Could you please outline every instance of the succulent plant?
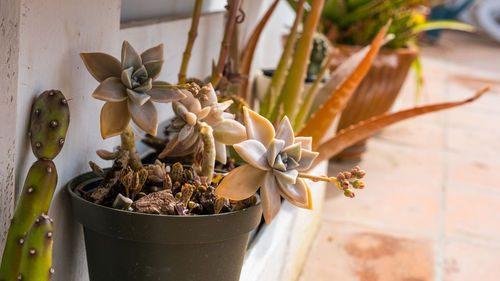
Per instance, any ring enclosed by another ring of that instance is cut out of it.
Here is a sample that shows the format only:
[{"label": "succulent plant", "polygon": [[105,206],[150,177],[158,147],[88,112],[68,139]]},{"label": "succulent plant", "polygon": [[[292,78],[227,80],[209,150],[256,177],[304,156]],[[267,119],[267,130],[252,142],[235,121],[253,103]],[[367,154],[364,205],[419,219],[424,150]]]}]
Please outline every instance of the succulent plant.
[{"label": "succulent plant", "polygon": [[34,155],[39,159],[45,159],[50,160],[56,157],[64,145],[66,133],[68,129],[70,116],[67,100],[61,92],[57,90],[50,90],[48,91],[44,91],[35,101],[32,107],[29,135]]},{"label": "succulent plant", "polygon": [[294,137],[294,132],[287,117],[283,118],[276,132],[268,120],[249,109],[245,107],[244,112],[246,129],[249,139],[240,143],[233,145],[236,151],[248,164],[238,167],[226,176],[215,191],[215,194],[235,200],[243,200],[252,196],[261,186],[261,193],[264,217],[269,224],[278,212],[281,204],[280,195],[296,206],[303,208],[312,208],[309,187],[303,179],[298,178],[299,172],[309,169],[318,153],[311,151],[312,139],[307,137]]},{"label": "succulent plant", "polygon": [[161,158],[168,156],[182,156],[194,153],[199,146],[201,141],[201,127],[200,122],[204,122],[213,129],[214,142],[217,160],[222,163],[226,164],[226,145],[231,145],[243,141],[246,137],[245,127],[235,120],[233,115],[225,111],[233,102],[230,100],[218,103],[215,91],[210,83],[208,85],[198,90],[197,86],[192,88],[191,92],[185,90],[186,98],[172,103],[176,116],[168,130],[175,133],[159,156]]},{"label": "succulent plant", "polygon": [[[65,142],[66,133],[69,125],[69,110],[66,99],[60,91],[52,90],[44,92],[36,98],[32,107],[29,134],[33,152],[38,159],[29,169],[27,176],[10,225],[0,268],[0,280],[4,281],[17,280],[21,264],[22,248],[26,241],[26,234],[37,217],[48,212],[57,183],[58,177],[55,164],[50,159],[57,157]],[[26,281],[35,279],[22,279]]]},{"label": "succulent plant", "polygon": [[165,103],[185,98],[183,92],[178,88],[163,81],[154,81],[159,75],[164,61],[163,52],[163,43],[144,51],[140,56],[128,42],[124,41],[122,46],[121,57],[121,62],[109,55],[102,53],[82,53],[81,57],[88,71],[100,84],[91,95],[97,99],[106,101],[101,111],[101,134],[103,138],[107,138],[118,135],[125,131],[131,118],[143,131],[155,136],[158,124],[158,116],[157,111],[152,101]]},{"label": "succulent plant", "polygon": [[27,235],[26,234],[25,244],[23,248],[20,272],[16,280],[31,281],[49,281],[54,274],[54,270],[52,267],[52,256],[53,234],[53,223],[52,219],[45,215],[40,215],[33,223]]},{"label": "succulent plant", "polygon": [[[330,45],[328,40],[323,34],[319,33],[315,33],[313,40],[313,46],[311,51],[309,60],[310,60],[309,64],[307,68],[307,81],[314,81],[317,77],[320,72],[326,58],[327,58],[329,46]],[[323,77],[319,77],[320,80]]]}]

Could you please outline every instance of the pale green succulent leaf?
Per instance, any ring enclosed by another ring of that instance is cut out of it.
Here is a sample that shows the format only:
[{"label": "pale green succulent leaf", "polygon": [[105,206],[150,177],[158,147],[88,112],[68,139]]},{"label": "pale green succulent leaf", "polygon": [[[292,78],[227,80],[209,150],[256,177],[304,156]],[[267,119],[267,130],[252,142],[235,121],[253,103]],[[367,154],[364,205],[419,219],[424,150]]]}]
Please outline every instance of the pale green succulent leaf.
[{"label": "pale green succulent leaf", "polygon": [[103,53],[81,53],[80,55],[86,67],[89,72],[97,81],[101,82],[110,77],[120,77],[121,71],[121,66],[120,61],[113,57],[107,54]]},{"label": "pale green succulent leaf", "polygon": [[289,184],[295,184],[298,175],[298,171],[296,170],[289,170],[284,172],[274,169],[272,172],[276,177],[278,181],[279,182]]},{"label": "pale green succulent leaf", "polygon": [[302,149],[301,152],[301,158],[299,162],[298,160],[299,165],[297,168],[298,171],[303,171],[307,170],[311,167],[314,162],[314,160],[318,157],[319,153],[317,152],[313,152],[309,150],[305,149]]},{"label": "pale green succulent leaf", "polygon": [[245,127],[237,121],[230,119],[224,119],[224,120],[217,125],[218,126],[213,127],[214,131],[213,132],[215,140],[226,145],[232,145],[243,142],[247,138],[246,131]]},{"label": "pale green succulent leaf", "polygon": [[101,134],[103,139],[119,135],[124,131],[129,124],[130,120],[130,116],[129,112],[127,108],[127,100],[120,102],[106,102],[102,108],[100,116],[100,122]]},{"label": "pale green succulent leaf", "polygon": [[142,63],[145,64],[152,61],[163,61],[164,59],[164,52],[163,54],[164,47],[163,43],[148,49],[144,51],[141,55]]},{"label": "pale green succulent leaf", "polygon": [[290,159],[290,157],[291,157],[295,159],[296,161],[300,161],[302,152],[301,145],[300,143],[295,143],[293,144],[288,146],[284,148],[281,152],[282,153],[286,153]]},{"label": "pale green succulent leaf", "polygon": [[156,102],[168,103],[169,102],[181,100],[185,98],[186,98],[186,96],[183,92],[176,88],[170,86],[169,87],[167,82],[159,81],[153,81],[151,90],[147,91],[146,94],[150,95],[152,100]]},{"label": "pale green succulent leaf", "polygon": [[133,77],[140,80],[140,81],[144,80],[148,78],[148,73],[144,65],[142,65],[138,68],[134,68],[135,71],[133,72],[132,77]]},{"label": "pale green succulent leaf", "polygon": [[158,114],[156,109],[152,102],[148,101],[141,106],[129,100],[128,103],[128,108],[130,112],[133,121],[143,130],[152,136],[156,136],[158,124]]},{"label": "pale green succulent leaf", "polygon": [[248,198],[256,193],[265,177],[266,171],[261,170],[247,164],[236,168],[224,177],[216,189],[214,193],[219,196],[220,196],[234,200],[242,200]]},{"label": "pale green succulent leaf", "polygon": [[122,82],[127,88],[132,89],[132,82],[131,78],[133,71],[133,67],[128,67],[130,68],[124,69],[121,73],[121,80]]},{"label": "pale green succulent leaf", "polygon": [[134,91],[139,92],[143,92],[143,93],[148,91],[151,90],[152,86],[152,79],[150,78],[148,78],[143,84],[138,87],[134,88]]},{"label": "pale green succulent leaf", "polygon": [[222,164],[225,165],[227,161],[227,154],[226,145],[220,142],[216,141],[215,141],[216,159],[218,161]]},{"label": "pale green succulent leaf", "polygon": [[146,63],[144,63],[144,67],[145,67],[150,78],[155,79],[160,75],[164,61],[162,60],[157,60],[155,61],[150,61]]},{"label": "pale green succulent leaf", "polygon": [[309,196],[308,187],[304,180],[299,178],[295,184],[285,184],[278,180],[278,188],[281,196],[291,203],[298,207],[303,208],[309,208]]},{"label": "pale green succulent leaf", "polygon": [[109,77],[102,82],[95,90],[92,94],[92,97],[100,100],[112,102],[119,102],[123,101],[127,99],[126,89],[119,78],[113,77]]},{"label": "pale green succulent leaf", "polygon": [[256,140],[250,139],[234,145],[233,146],[236,151],[241,158],[246,162],[252,166],[259,169],[264,170],[269,170],[271,169],[267,161],[267,153],[266,148],[263,144]]},{"label": "pale green succulent leaf", "polygon": [[297,143],[301,143],[301,146],[303,149],[310,150],[312,149],[312,137],[295,137],[294,142]]},{"label": "pale green succulent leaf", "polygon": [[289,146],[294,143],[294,134],[292,126],[288,118],[288,117],[285,116],[281,121],[279,125],[276,133],[276,137],[277,139],[281,139],[285,141],[285,146]]},{"label": "pale green succulent leaf", "polygon": [[290,156],[287,160],[287,170],[290,170],[295,169],[300,166],[298,162],[291,157]]},{"label": "pale green succulent leaf", "polygon": [[278,154],[274,161],[273,168],[280,171],[286,171],[286,166],[283,161],[282,156],[281,154]]},{"label": "pale green succulent leaf", "polygon": [[129,89],[126,89],[128,96],[132,102],[139,106],[143,106],[150,98],[150,96],[146,94]]},{"label": "pale green succulent leaf", "polygon": [[281,203],[281,199],[280,194],[278,189],[278,185],[275,176],[271,172],[267,172],[264,178],[260,193],[262,199],[262,203],[263,215],[266,223],[269,224],[275,217],[278,213],[280,209]]},{"label": "pale green succulent leaf", "polygon": [[257,113],[246,107],[244,107],[244,120],[248,138],[259,141],[264,147],[268,147],[271,141],[275,136],[275,131],[273,126],[269,120],[263,117]]},{"label": "pale green succulent leaf", "polygon": [[285,141],[280,139],[273,139],[270,144],[267,150],[267,157],[268,163],[272,168],[274,165],[274,163],[276,158],[285,145]]},{"label": "pale green succulent leaf", "polygon": [[132,66],[135,70],[136,69],[140,68],[142,64],[142,60],[138,53],[135,50],[128,42],[129,41],[124,41],[122,45],[121,59],[122,65],[121,64],[122,69],[126,69]]}]

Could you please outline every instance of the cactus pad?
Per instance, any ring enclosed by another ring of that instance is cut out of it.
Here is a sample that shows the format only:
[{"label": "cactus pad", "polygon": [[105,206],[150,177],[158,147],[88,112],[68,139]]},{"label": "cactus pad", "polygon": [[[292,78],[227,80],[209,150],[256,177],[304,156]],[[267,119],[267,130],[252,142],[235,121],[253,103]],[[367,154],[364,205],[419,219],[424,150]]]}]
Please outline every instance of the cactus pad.
[{"label": "cactus pad", "polygon": [[37,160],[31,167],[26,178],[21,195],[11,222],[0,269],[0,281],[7,281],[16,280],[17,276],[19,272],[22,247],[25,242],[25,235],[28,231],[32,223],[40,214],[48,212],[50,204],[57,182],[57,172],[54,163],[50,160]]},{"label": "cactus pad", "polygon": [[52,267],[52,256],[53,234],[53,224],[52,219],[45,215],[41,215],[34,221],[26,237],[24,246],[22,252],[20,275],[18,275],[18,280],[27,281],[46,281],[50,280],[55,271]]},{"label": "cactus pad", "polygon": [[67,130],[68,128],[70,119],[69,114],[69,109],[67,101],[63,94],[57,90],[50,90],[42,93],[35,101],[32,108],[29,135],[33,152],[38,159],[46,159],[50,160],[57,156],[64,144]]}]

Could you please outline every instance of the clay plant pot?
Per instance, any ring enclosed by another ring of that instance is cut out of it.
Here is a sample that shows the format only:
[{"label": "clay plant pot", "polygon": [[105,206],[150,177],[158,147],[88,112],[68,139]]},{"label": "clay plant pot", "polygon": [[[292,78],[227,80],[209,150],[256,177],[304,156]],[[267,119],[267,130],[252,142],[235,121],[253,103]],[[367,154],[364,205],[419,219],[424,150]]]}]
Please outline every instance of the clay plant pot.
[{"label": "clay plant pot", "polygon": [[[337,128],[337,132],[341,130],[377,115],[385,113],[389,111],[395,101],[406,78],[409,70],[418,53],[417,48],[403,48],[395,50],[381,49],[367,74],[347,104],[341,115]],[[366,149],[366,139],[352,146],[347,148],[335,157],[336,159],[359,158]],[[333,67],[337,66],[354,53],[360,50],[361,47],[341,45],[336,45],[339,55],[339,59],[335,62]]]},{"label": "clay plant pot", "polygon": [[119,210],[95,204],[83,199],[76,190],[89,191],[96,187],[100,180],[92,173],[86,173],[75,178],[66,185],[70,195],[72,208],[75,217],[83,226],[90,281],[140,281],[153,280],[164,281],[171,280],[238,281],[241,270],[250,232],[260,224],[262,211],[260,203],[244,210],[216,215],[190,216],[176,216],[144,214]]}]

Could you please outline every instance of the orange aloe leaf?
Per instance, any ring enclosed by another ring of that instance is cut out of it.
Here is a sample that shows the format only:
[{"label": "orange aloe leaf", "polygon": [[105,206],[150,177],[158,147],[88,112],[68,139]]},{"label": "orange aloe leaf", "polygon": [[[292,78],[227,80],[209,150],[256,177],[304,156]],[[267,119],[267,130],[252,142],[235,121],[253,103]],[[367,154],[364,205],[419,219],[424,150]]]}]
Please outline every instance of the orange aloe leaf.
[{"label": "orange aloe leaf", "polygon": [[300,136],[309,136],[313,137],[313,149],[316,149],[319,143],[326,132],[333,122],[338,113],[341,112],[356,89],[370,68],[372,63],[377,55],[390,24],[390,21],[381,29],[371,44],[349,58],[336,69],[324,86],[320,90],[318,96],[329,96],[327,100],[307,122],[297,135]]},{"label": "orange aloe leaf", "polygon": [[[262,32],[269,19],[273,13],[279,2],[279,0],[275,0],[268,9],[255,28],[252,33],[241,55],[239,73],[243,75],[248,76],[250,71],[251,66],[255,52],[256,47],[259,40]],[[244,100],[248,99],[247,95],[248,81],[248,77],[243,83],[241,90],[241,96]]]},{"label": "orange aloe leaf", "polygon": [[368,120],[362,121],[341,131],[336,135],[320,145],[317,150],[320,154],[316,160],[314,165],[322,161],[333,157],[347,147],[370,136],[376,132],[388,126],[400,121],[428,113],[434,112],[466,104],[474,101],[481,97],[484,93],[488,91],[490,87],[486,87],[476,92],[477,93],[472,97],[461,101],[441,103],[417,107],[392,113],[386,113],[372,118]]}]

